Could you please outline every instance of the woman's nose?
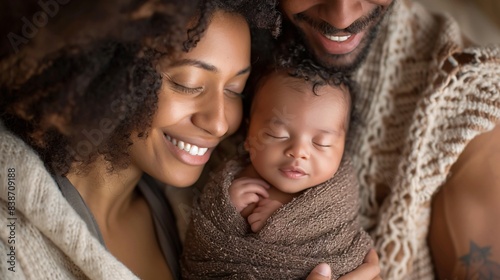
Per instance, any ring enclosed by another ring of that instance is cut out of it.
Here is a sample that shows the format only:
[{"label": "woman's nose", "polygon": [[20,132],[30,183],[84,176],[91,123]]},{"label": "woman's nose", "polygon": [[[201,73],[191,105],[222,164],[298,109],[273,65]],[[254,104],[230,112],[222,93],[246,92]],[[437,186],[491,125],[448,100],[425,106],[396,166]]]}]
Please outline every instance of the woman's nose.
[{"label": "woman's nose", "polygon": [[224,94],[217,94],[217,96],[211,95],[207,95],[207,98],[205,98],[199,102],[198,101],[196,112],[192,117],[192,122],[198,127],[204,130],[210,134],[217,137],[222,137],[227,133],[228,129],[228,123],[225,110],[226,110],[224,96]]}]

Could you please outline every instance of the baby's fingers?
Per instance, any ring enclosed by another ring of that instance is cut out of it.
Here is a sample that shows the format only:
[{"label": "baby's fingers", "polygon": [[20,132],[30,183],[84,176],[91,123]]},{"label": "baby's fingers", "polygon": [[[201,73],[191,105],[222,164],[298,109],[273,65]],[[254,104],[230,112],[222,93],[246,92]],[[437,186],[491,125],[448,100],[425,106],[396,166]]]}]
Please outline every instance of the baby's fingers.
[{"label": "baby's fingers", "polygon": [[261,186],[260,185],[250,184],[251,185],[246,185],[244,189],[243,190],[243,194],[249,193],[253,193],[258,195],[264,198],[268,198],[269,196],[269,194],[267,190]]},{"label": "baby's fingers", "polygon": [[251,192],[247,193],[245,193],[241,195],[241,199],[244,203],[244,208],[253,203],[258,203],[261,198],[258,194]]},{"label": "baby's fingers", "polygon": [[235,179],[232,184],[239,183],[237,184],[248,185],[257,185],[261,186],[266,189],[270,189],[270,185],[266,182],[264,180],[255,178],[241,177],[242,178]]},{"label": "baby's fingers", "polygon": [[264,226],[267,221],[267,217],[261,213],[252,213],[252,214],[248,216],[247,220],[250,225],[252,231],[254,232],[258,232]]}]

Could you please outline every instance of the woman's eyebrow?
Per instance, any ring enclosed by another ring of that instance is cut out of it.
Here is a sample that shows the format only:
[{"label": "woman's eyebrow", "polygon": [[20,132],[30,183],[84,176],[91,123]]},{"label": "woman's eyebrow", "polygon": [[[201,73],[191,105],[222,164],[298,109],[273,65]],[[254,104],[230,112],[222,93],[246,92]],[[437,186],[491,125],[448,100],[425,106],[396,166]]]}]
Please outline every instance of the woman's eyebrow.
[{"label": "woman's eyebrow", "polygon": [[208,71],[217,73],[219,71],[218,70],[215,66],[204,62],[199,60],[187,59],[181,59],[183,60],[176,61],[172,63],[173,68],[174,67],[179,66],[185,66],[187,65],[192,66],[203,69]]},{"label": "woman's eyebrow", "polygon": [[[180,66],[185,66],[187,65],[192,66],[216,73],[219,71],[215,66],[199,60],[189,59],[184,59],[177,61],[173,62],[171,66],[173,67]],[[251,71],[251,66],[249,66],[244,69],[240,70],[236,75],[237,76],[242,75],[247,73]]]}]

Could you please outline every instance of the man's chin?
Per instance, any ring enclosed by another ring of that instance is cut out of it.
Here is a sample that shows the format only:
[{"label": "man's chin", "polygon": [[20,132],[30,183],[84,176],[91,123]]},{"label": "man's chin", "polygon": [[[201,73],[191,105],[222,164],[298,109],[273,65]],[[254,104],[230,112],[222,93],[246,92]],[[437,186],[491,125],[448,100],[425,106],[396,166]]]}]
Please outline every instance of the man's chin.
[{"label": "man's chin", "polygon": [[[367,29],[361,41],[357,47],[349,53],[343,54],[333,54],[328,52],[319,42],[314,40],[313,37],[309,37],[305,36],[307,28],[295,26],[299,40],[301,40],[303,44],[312,54],[316,63],[332,71],[340,71],[346,73],[350,73],[357,70],[364,62],[367,56],[380,28],[380,25],[383,17],[380,17],[378,21],[373,23],[372,26]],[[384,15],[391,10],[392,3]]]},{"label": "man's chin", "polygon": [[314,52],[314,56],[316,61],[322,66],[333,71],[338,71],[346,73],[352,72],[359,68],[363,62],[366,56],[366,50],[362,49],[357,49],[350,53],[340,55],[336,54],[332,54],[325,52]]}]

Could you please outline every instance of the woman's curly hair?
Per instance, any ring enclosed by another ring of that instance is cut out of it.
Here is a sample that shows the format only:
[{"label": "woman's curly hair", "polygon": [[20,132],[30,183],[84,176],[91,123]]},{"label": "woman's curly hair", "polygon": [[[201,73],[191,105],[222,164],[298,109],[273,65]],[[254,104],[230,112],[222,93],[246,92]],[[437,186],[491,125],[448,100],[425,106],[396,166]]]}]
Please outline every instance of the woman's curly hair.
[{"label": "woman's curly hair", "polygon": [[[122,6],[112,8],[121,12],[125,20],[115,20],[113,28],[114,32],[100,36],[88,36],[42,57],[30,71],[23,71],[23,63],[28,60],[26,54],[14,58],[3,58],[9,66],[0,67],[4,73],[0,83],[0,118],[5,126],[33,148],[50,169],[63,175],[69,172],[73,164],[78,164],[78,171],[84,171],[100,156],[111,163],[109,172],[127,167],[130,162],[128,151],[133,133],[137,132],[139,137],[147,137],[153,117],[157,110],[158,94],[162,80],[155,67],[158,60],[178,51],[190,51],[202,37],[214,11],[221,10],[243,14],[255,26],[271,29],[277,25],[276,21],[270,22],[264,13],[270,11],[260,6],[251,5],[250,1],[234,1],[204,0],[194,4],[187,1],[169,1],[129,0],[128,2],[118,1]],[[187,21],[197,19],[193,27],[186,32]],[[66,24],[63,20],[57,20],[55,27]],[[85,3],[99,5],[101,1],[89,1]]]}]

